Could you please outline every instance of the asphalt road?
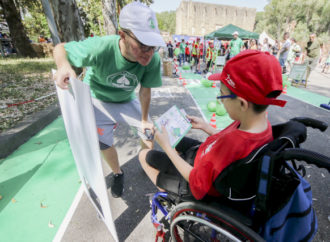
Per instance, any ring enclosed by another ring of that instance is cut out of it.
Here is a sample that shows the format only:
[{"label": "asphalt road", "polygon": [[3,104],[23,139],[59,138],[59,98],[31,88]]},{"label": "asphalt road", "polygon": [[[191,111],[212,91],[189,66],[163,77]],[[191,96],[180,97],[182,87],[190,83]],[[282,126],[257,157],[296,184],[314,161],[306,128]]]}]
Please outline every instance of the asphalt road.
[{"label": "asphalt road", "polygon": [[[118,235],[120,241],[154,241],[156,231],[150,221],[150,211],[148,199],[146,195],[157,191],[144,173],[139,164],[137,154],[139,145],[139,141],[134,137],[132,132],[127,127],[119,127],[116,131],[115,144],[118,148],[120,163],[125,173],[125,192],[122,198],[115,199],[110,196],[111,204]],[[84,194],[61,241],[113,241],[112,237],[102,221],[97,218],[96,212]],[[311,183],[314,200],[314,207],[316,211],[318,219],[319,229],[314,241],[327,241],[330,237],[330,233],[328,216],[330,215],[330,188],[329,190],[330,178],[329,173],[324,169],[320,169],[313,166],[307,165],[307,172],[306,179]],[[152,118],[156,118],[166,111],[175,103],[179,108],[184,108],[187,113],[194,115],[201,116],[198,109],[188,91],[184,88],[179,86],[175,80],[170,78],[164,78],[163,87],[154,90],[155,95],[152,101],[150,111]],[[330,117],[329,112],[305,103],[285,95],[284,97],[288,102],[286,108],[273,107],[269,108],[269,118],[272,124],[284,122],[291,118],[299,116],[307,116],[325,121],[330,124]],[[310,149],[324,154],[330,156],[330,128],[324,133],[309,128],[307,141],[301,147]],[[206,139],[206,135],[199,131],[193,130],[187,135],[202,140]],[[106,171],[106,179],[110,179],[111,175],[108,167],[104,163],[104,168]]]}]

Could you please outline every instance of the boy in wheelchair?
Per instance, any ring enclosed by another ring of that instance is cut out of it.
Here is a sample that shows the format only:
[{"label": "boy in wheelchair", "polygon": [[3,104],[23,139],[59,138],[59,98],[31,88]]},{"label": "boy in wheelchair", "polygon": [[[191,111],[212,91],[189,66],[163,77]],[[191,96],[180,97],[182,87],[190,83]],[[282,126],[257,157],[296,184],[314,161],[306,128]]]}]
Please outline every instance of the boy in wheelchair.
[{"label": "boy in wheelchair", "polygon": [[[186,195],[192,194],[196,200],[200,200],[207,196],[216,197],[220,196],[213,186],[215,180],[221,172],[225,168],[233,162],[245,157],[257,148],[269,142],[273,139],[271,126],[266,115],[268,105],[284,106],[286,102],[275,98],[282,93],[282,81],[281,68],[276,58],[266,52],[254,51],[245,51],[228,61],[221,74],[213,74],[208,78],[211,80],[221,81],[220,95],[216,98],[222,102],[229,115],[235,121],[225,129],[219,132],[212,127],[202,119],[194,116],[186,116],[191,120],[192,128],[201,129],[210,136],[203,142],[184,137],[174,150],[171,146],[166,131],[163,127],[161,132],[156,131],[155,138],[165,152],[146,149],[142,150],[139,155],[140,162],[147,175],[158,188],[175,194]],[[184,181],[189,182],[189,186],[185,186]]]},{"label": "boy in wheelchair", "polygon": [[317,153],[299,148],[300,144],[306,140],[306,126],[317,128],[322,131],[326,130],[328,124],[309,118],[295,118],[286,123],[271,126],[266,115],[268,105],[284,106],[286,102],[275,98],[282,92],[282,81],[281,68],[277,60],[266,52],[247,50],[228,61],[221,74],[215,74],[209,77],[210,80],[220,80],[222,85],[220,89],[221,95],[216,98],[222,101],[228,113],[234,122],[225,129],[218,132],[200,118],[189,116],[193,128],[204,130],[209,136],[204,143],[185,137],[174,149],[170,146],[166,130],[162,127],[162,132],[156,131],[155,138],[165,152],[145,149],[140,152],[139,159],[144,170],[154,184],[162,191],[153,196],[151,206],[152,210],[151,219],[157,230],[156,239],[165,235],[162,229],[163,225],[157,220],[157,207],[170,221],[171,238],[177,241],[311,241],[317,229],[317,220],[312,205],[311,186],[303,179],[304,169],[302,165],[297,166],[294,160],[300,160],[330,170],[330,158]]}]

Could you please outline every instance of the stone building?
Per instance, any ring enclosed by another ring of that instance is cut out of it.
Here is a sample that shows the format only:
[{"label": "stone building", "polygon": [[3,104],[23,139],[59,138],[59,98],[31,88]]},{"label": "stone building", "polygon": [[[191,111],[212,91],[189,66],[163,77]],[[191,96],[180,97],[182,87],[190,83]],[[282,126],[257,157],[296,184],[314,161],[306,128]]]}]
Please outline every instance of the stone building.
[{"label": "stone building", "polygon": [[180,35],[201,36],[205,35],[224,26],[228,24],[232,24],[252,32],[255,23],[256,9],[252,8],[230,6],[226,5],[213,4],[197,2],[189,0],[182,0],[176,12],[176,34]]}]

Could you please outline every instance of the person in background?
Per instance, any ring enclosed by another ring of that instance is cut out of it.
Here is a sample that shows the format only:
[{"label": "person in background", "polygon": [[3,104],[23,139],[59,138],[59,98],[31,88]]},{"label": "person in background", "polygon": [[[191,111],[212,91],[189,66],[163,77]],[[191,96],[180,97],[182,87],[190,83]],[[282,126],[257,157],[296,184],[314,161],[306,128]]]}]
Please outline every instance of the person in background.
[{"label": "person in background", "polygon": [[199,72],[198,71],[197,68],[198,70],[199,58],[199,45],[200,39],[201,38],[197,37],[196,42],[193,43],[192,50],[193,65],[191,67],[192,70],[194,66],[195,68],[195,73]]},{"label": "person in background", "polygon": [[239,37],[238,38],[239,34],[236,30],[232,35],[233,35],[233,39],[230,41],[229,48],[229,58],[232,58],[241,52],[243,48],[243,42]]},{"label": "person in background", "polygon": [[286,62],[290,48],[291,42],[289,38],[290,36],[288,32],[285,32],[283,36],[283,44],[279,52],[279,61],[282,68],[282,73],[286,73]]},{"label": "person in background", "polygon": [[190,61],[190,49],[189,42],[186,42],[185,53],[185,61],[189,63]]},{"label": "person in background", "polygon": [[291,44],[290,49],[288,55],[287,62],[290,70],[291,70],[294,62],[296,62],[297,56],[299,60],[299,58],[301,53],[301,48],[296,42],[295,38],[291,38]]},{"label": "person in background", "polygon": [[185,58],[185,50],[186,44],[185,46],[185,41],[183,38],[179,46],[180,50],[179,61],[179,66],[182,66],[183,62],[184,64]]},{"label": "person in background", "polygon": [[270,53],[269,45],[268,40],[268,38],[265,38],[263,41],[262,48],[261,46],[261,51],[265,52],[269,52]]},{"label": "person in background", "polygon": [[250,45],[249,49],[253,50],[257,50],[258,48],[257,43],[255,39],[252,39]]},{"label": "person in background", "polygon": [[306,80],[303,80],[303,82],[308,80],[311,73],[313,71],[317,64],[320,53],[320,44],[317,38],[315,33],[313,33],[308,37],[310,38],[305,48],[306,54],[306,58],[305,62],[307,65],[307,67]]},{"label": "person in background", "polygon": [[329,50],[327,58],[324,64],[323,63],[322,73],[328,74],[328,72],[330,64],[330,52]]},{"label": "person in background", "polygon": [[209,72],[210,66],[212,69],[212,65],[215,59],[215,57],[214,59],[215,53],[214,45],[211,41],[207,49],[206,56],[206,64],[207,62],[206,69],[202,72],[206,73]]},{"label": "person in background", "polygon": [[168,54],[169,58],[173,58],[173,46],[170,40],[167,44]]},{"label": "person in background", "polygon": [[275,42],[273,46],[271,47],[272,53],[275,57],[277,57],[279,49],[280,49],[279,42],[278,40],[275,40]]}]

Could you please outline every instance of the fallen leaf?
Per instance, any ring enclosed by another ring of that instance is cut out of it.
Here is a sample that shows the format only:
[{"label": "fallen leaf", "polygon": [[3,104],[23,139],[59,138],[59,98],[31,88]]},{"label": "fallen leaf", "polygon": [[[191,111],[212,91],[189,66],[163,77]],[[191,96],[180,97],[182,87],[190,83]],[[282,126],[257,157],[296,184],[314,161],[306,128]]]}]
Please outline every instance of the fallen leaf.
[{"label": "fallen leaf", "polygon": [[140,210],[138,209],[134,212],[138,213]]},{"label": "fallen leaf", "polygon": [[313,201],[317,201],[319,199],[313,198],[312,199]]},{"label": "fallen leaf", "polygon": [[325,176],[322,172],[321,174],[324,179],[325,177]]},{"label": "fallen leaf", "polygon": [[56,225],[52,224],[51,219],[48,224],[49,229],[50,228],[54,228],[55,226]]},{"label": "fallen leaf", "polygon": [[13,197],[12,199],[12,203],[16,203],[17,202]]},{"label": "fallen leaf", "polygon": [[0,200],[3,198],[0,194]]},{"label": "fallen leaf", "polygon": [[132,191],[132,186],[131,187],[130,185],[129,190]]},{"label": "fallen leaf", "polygon": [[312,175],[307,175],[307,178],[310,178],[311,176]]},{"label": "fallen leaf", "polygon": [[34,144],[38,144],[39,145],[43,143],[41,142],[37,142]]},{"label": "fallen leaf", "polygon": [[42,208],[47,208],[47,206],[43,205],[42,201],[40,204],[41,209]]}]

